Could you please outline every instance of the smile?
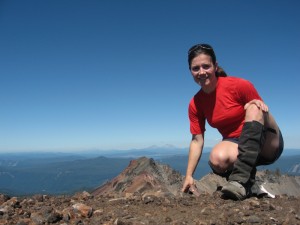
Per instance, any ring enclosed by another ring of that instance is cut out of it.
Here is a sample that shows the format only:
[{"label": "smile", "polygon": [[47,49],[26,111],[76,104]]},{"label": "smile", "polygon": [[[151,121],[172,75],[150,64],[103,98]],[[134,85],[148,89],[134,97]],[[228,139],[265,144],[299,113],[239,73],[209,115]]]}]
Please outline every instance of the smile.
[{"label": "smile", "polygon": [[199,80],[203,81],[209,78],[208,74],[204,75],[206,76],[198,76],[198,78]]}]

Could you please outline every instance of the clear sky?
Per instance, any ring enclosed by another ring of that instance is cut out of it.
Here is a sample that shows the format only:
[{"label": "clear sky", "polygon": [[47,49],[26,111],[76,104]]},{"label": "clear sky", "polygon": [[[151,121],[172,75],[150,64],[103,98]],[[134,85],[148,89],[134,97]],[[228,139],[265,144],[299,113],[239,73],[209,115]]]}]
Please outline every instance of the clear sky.
[{"label": "clear sky", "polygon": [[[133,0],[88,0],[43,0],[0,0],[0,152],[60,150],[71,151],[90,149],[126,149],[169,144],[181,147],[187,147],[191,138],[187,113],[188,103],[192,97],[200,88],[193,80],[188,70],[187,57],[187,49],[197,43],[209,43],[214,47],[219,63],[229,75],[241,77],[250,80],[255,86],[275,117],[282,131],[286,148],[300,148],[299,62],[300,58],[300,0],[253,0],[249,1],[231,0],[227,1],[219,0],[206,1],[158,0],[147,1]],[[220,135],[208,126],[205,146],[210,147],[220,139]]]}]

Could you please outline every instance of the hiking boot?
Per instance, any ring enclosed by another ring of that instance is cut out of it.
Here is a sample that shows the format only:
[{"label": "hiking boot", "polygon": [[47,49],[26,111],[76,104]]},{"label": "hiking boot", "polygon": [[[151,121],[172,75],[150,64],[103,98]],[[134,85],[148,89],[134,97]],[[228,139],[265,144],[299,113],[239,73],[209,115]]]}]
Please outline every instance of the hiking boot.
[{"label": "hiking boot", "polygon": [[226,184],[225,184],[221,190],[224,196],[234,200],[244,200],[248,195],[247,190],[243,185],[236,181],[230,181]]},{"label": "hiking boot", "polygon": [[275,198],[275,195],[273,194],[267,190],[266,189],[263,185],[264,184],[258,185],[256,182],[251,188],[251,193],[252,195],[257,197],[259,198],[266,197],[271,198]]}]

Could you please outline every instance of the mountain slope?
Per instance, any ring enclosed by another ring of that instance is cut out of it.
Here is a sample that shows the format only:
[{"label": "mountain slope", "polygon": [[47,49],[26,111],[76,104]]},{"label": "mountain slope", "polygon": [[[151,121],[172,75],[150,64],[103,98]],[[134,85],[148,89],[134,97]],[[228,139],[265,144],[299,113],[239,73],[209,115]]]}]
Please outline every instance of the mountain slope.
[{"label": "mountain slope", "polygon": [[178,192],[178,190],[182,183],[182,178],[181,174],[175,171],[170,167],[166,165],[160,164],[151,159],[145,158],[147,157],[143,157],[136,160],[132,160],[127,168],[119,175],[104,185],[100,187],[93,191],[93,195],[119,194],[119,195],[126,194],[132,194],[136,192],[142,193],[145,192],[154,192],[164,194],[172,194],[176,195]]},{"label": "mountain slope", "polygon": [[[143,194],[153,194],[157,196],[173,195],[178,196],[182,195],[181,191],[182,183],[184,178],[181,174],[170,167],[148,158],[143,157],[136,160],[132,160],[126,169],[119,175],[100,187],[95,189],[92,193],[94,195],[109,195],[124,196],[136,193]],[[265,189],[274,195],[280,195],[285,194],[291,196],[300,196],[300,176],[295,176],[281,175],[275,172],[267,171],[259,171],[257,174],[257,181],[258,185],[263,185]],[[219,189],[218,188],[226,183],[226,179],[211,173],[196,181],[196,185],[200,193],[207,193],[212,194]]]}]

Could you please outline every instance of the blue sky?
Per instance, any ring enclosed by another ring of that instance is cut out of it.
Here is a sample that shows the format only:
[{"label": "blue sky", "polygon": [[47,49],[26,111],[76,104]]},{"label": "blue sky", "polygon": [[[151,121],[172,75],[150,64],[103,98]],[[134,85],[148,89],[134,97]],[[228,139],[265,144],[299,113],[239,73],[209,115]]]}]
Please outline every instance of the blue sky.
[{"label": "blue sky", "polygon": [[[187,60],[187,49],[197,43],[209,43],[214,47],[219,63],[229,75],[241,77],[250,80],[255,86],[275,117],[282,131],[286,148],[300,148],[300,132],[299,79],[300,41],[299,14],[300,2],[296,0],[241,1],[237,0],[189,1],[140,1],[136,0],[120,1],[47,0],[43,1],[1,0],[0,8],[0,151],[73,151],[91,149],[126,149],[169,144],[181,147],[187,147],[191,138],[187,113],[188,102],[200,88],[193,81],[188,69]],[[211,146],[220,140],[220,135],[214,130],[208,127],[205,146]]]}]

